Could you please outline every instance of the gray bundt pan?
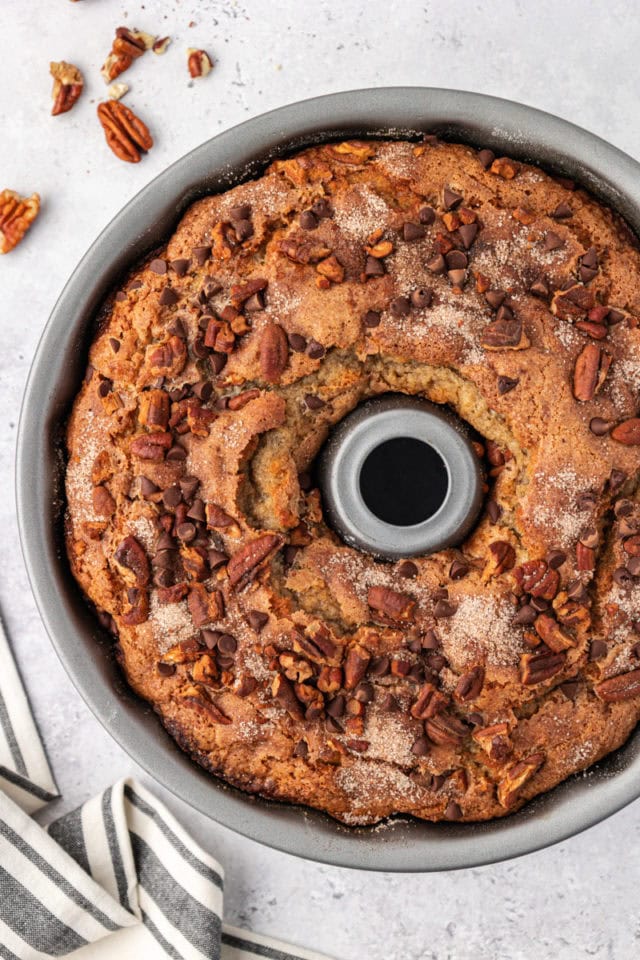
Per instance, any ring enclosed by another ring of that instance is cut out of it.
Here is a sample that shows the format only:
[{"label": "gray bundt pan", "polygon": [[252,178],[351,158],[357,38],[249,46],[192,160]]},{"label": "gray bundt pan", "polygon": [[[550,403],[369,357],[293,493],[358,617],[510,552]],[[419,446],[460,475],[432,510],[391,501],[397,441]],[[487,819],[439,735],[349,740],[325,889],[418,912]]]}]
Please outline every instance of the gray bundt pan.
[{"label": "gray bundt pan", "polygon": [[189,204],[204,194],[221,191],[260,172],[271,159],[315,143],[349,137],[413,137],[428,132],[534,162],[576,180],[623,215],[640,235],[640,165],[622,152],[587,131],[548,114],[508,101],[460,91],[410,87],[360,90],[321,97],[283,107],[215,136],[167,169],[128,203],[96,240],[73,273],[56,304],[39,343],[24,396],[17,449],[17,504],[22,546],[34,595],[46,628],[67,671],[90,708],[120,745],[160,783],[204,814],[250,838],[295,855],[350,868],[422,872],[463,868],[515,857],[565,839],[613,814],[640,795],[640,737],[637,730],[624,747],[584,775],[576,776],[509,817],[480,825],[430,824],[403,818],[381,828],[345,828],[319,812],[248,797],[205,773],[176,747],[150,709],[129,690],[112,656],[112,644],[85,603],[67,565],[63,543],[63,425],[84,372],[96,314],[110,288],[130,265],[166,239]]}]

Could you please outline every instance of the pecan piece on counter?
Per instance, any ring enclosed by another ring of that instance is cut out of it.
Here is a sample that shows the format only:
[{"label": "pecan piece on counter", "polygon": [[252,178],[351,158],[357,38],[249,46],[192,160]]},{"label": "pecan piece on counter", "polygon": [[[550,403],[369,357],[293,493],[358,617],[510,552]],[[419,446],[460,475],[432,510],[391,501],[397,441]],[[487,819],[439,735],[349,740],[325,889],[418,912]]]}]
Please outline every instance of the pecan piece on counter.
[{"label": "pecan piece on counter", "polygon": [[487,727],[475,730],[472,734],[472,738],[487,754],[491,759],[500,762],[504,761],[510,755],[512,748],[509,736],[509,729],[507,723],[498,723]]},{"label": "pecan piece on counter", "polygon": [[139,587],[147,586],[150,581],[150,565],[145,550],[135,537],[127,536],[119,545],[114,554],[114,562],[124,581]]},{"label": "pecan piece on counter", "polygon": [[413,619],[415,602],[410,595],[382,586],[375,586],[368,589],[367,600],[369,607],[377,613],[394,621],[409,621]]},{"label": "pecan piece on counter", "polygon": [[56,116],[69,111],[78,100],[82,92],[84,84],[83,76],[77,67],[70,63],[63,61],[50,63],[50,73],[54,80],[52,93],[53,103],[51,114]]},{"label": "pecan piece on counter", "polygon": [[207,52],[201,49],[189,48],[187,61],[189,73],[192,78],[195,78],[207,76],[213,68],[213,64],[210,57]]},{"label": "pecan piece on counter", "polygon": [[153,145],[153,140],[146,125],[126,106],[119,101],[109,100],[98,105],[97,114],[104,131],[107,144],[115,155],[120,159],[126,162],[136,163],[140,161],[142,153],[148,152]]},{"label": "pecan piece on counter", "polygon": [[[625,445],[640,445],[640,417],[636,417],[621,422],[613,428],[610,435],[614,440]],[[0,231],[1,229],[1,208],[0,210]]]},{"label": "pecan piece on counter", "polygon": [[276,534],[265,534],[253,540],[248,542],[233,554],[228,563],[227,568],[231,586],[240,589],[246,586],[257,574],[260,568],[274,551],[282,545],[282,539]]},{"label": "pecan piece on counter", "polygon": [[619,702],[635,698],[640,696],[640,669],[623,673],[605,680],[594,686],[594,691],[600,700],[611,703]]},{"label": "pecan piece on counter", "polygon": [[40,208],[40,197],[36,192],[29,198],[20,196],[17,192],[10,190],[2,190],[0,194],[0,254],[7,254],[18,245],[37,216]]},{"label": "pecan piece on counter", "polygon": [[259,351],[260,365],[263,378],[268,382],[273,383],[277,381],[287,366],[289,353],[288,341],[282,326],[271,322],[263,330]]},{"label": "pecan piece on counter", "polygon": [[603,385],[611,363],[611,357],[606,353],[595,343],[587,343],[576,359],[573,376],[573,393],[575,398],[582,402],[592,401]]},{"label": "pecan piece on counter", "polygon": [[153,46],[154,38],[150,35],[142,31],[130,30],[124,27],[119,27],[116,31],[116,35],[113,41],[112,48],[101,69],[101,74],[106,83],[110,83],[131,66],[134,60],[140,57]]},{"label": "pecan piece on counter", "polygon": [[505,777],[500,781],[497,792],[498,800],[502,806],[508,809],[514,805],[521,790],[528,783],[541,767],[545,759],[544,754],[532,754],[527,758],[515,763],[508,769]]}]

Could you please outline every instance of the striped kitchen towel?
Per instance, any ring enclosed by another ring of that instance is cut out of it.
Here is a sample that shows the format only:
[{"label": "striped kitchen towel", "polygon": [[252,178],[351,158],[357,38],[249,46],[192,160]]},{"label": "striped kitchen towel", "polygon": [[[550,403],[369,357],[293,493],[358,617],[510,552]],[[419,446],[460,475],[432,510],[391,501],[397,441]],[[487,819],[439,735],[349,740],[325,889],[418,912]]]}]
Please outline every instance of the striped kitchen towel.
[{"label": "striped kitchen towel", "polygon": [[213,857],[200,848],[167,810],[153,795],[132,779],[121,780],[90,801],[43,829],[29,815],[59,795],[0,621],[0,960],[40,960],[71,955],[79,960],[165,960],[257,960],[324,960],[318,953],[289,947],[272,939],[222,924],[223,870]]}]

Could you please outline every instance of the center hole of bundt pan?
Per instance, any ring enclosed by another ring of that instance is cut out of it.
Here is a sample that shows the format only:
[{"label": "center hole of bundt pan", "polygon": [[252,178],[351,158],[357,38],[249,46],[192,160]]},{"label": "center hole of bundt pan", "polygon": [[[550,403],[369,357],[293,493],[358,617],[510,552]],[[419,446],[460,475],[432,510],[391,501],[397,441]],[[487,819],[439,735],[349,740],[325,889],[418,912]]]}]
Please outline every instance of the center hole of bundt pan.
[{"label": "center hole of bundt pan", "polygon": [[318,470],[327,521],[347,544],[377,557],[391,560],[428,554],[462,542],[475,524],[482,502],[482,468],[473,446],[469,429],[448,409],[422,399],[398,394],[386,394],[363,403],[337,424],[320,454]]}]

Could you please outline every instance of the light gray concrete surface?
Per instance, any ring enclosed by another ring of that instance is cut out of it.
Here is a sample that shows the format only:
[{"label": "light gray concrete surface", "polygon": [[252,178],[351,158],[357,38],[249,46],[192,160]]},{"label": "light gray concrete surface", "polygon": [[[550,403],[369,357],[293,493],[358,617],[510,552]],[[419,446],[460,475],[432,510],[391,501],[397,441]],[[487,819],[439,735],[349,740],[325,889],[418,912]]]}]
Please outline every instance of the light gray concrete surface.
[{"label": "light gray concrete surface", "polygon": [[[361,874],[302,862],[251,843],[208,821],[168,795],[134,765],[93,718],[70,683],[51,648],[34,607],[20,556],[13,495],[13,456],[20,399],[32,354],[49,312],[68,274],[99,231],[126,201],[163,168],[209,136],[267,109],[308,96],[361,86],[406,84],[456,87],[504,96],[543,108],[587,127],[640,158],[638,43],[640,32],[633,4],[619,2],[463,0],[447,5],[431,0],[249,0],[243,3],[220,0],[81,0],[3,0],[0,45],[0,185],[43,196],[43,213],[23,246],[0,261],[0,471],[0,602],[63,795],[47,812],[48,818],[73,807],[119,776],[134,773],[165,799],[178,816],[227,867],[226,910],[230,921],[316,948],[343,960],[571,960],[582,957],[623,960],[637,956],[640,949],[637,891],[640,880],[640,805],[636,804],[575,840],[517,861],[461,873],[419,877]],[[165,58],[148,55],[125,76],[132,89],[126,101],[146,118],[157,144],[137,167],[118,162],[108,151],[95,117],[95,103],[105,92],[98,70],[120,23],[174,38]],[[89,85],[81,103],[67,117],[50,118],[48,61],[68,58],[83,69]],[[209,78],[191,83],[184,67],[187,46],[209,49],[217,65]]]}]

